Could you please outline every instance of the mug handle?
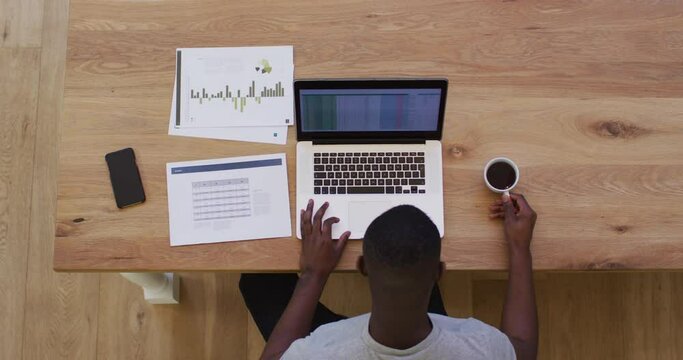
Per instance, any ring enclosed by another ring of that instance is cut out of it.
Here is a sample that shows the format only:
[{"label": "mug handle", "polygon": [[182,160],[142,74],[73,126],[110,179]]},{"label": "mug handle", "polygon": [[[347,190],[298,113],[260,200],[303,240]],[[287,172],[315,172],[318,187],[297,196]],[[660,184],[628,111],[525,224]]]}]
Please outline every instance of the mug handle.
[{"label": "mug handle", "polygon": [[511,191],[507,190],[503,192],[503,196],[507,196],[509,199],[510,195],[510,192]]}]

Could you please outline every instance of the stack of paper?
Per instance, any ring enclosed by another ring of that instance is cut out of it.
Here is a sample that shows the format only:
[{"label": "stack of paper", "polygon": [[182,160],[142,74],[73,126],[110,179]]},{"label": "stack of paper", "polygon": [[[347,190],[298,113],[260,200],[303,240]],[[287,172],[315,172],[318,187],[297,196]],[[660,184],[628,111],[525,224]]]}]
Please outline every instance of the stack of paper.
[{"label": "stack of paper", "polygon": [[294,123],[293,104],[293,46],[275,46],[271,47],[205,48],[188,48],[176,49],[176,75],[169,124],[169,135],[173,135],[282,144],[286,144],[287,128]]}]

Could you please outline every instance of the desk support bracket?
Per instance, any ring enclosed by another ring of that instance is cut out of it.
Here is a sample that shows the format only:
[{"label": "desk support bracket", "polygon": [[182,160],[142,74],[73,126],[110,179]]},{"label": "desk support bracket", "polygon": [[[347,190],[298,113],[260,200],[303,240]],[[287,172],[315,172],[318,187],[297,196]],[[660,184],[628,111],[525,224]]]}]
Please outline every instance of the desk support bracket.
[{"label": "desk support bracket", "polygon": [[156,273],[146,272],[144,273],[120,273],[123,277],[143,288],[144,296],[145,300],[152,304],[179,304],[179,298],[180,278],[177,274],[171,273]]}]

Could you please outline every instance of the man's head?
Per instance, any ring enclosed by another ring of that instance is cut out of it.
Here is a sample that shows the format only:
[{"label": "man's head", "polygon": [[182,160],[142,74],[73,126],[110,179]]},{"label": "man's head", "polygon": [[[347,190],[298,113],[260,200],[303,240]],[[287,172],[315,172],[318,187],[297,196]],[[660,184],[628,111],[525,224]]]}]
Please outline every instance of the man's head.
[{"label": "man's head", "polygon": [[441,240],[437,227],[426,214],[414,206],[406,205],[401,205],[387,211],[375,219],[369,226],[366,231],[363,242],[363,256],[359,258],[358,265],[360,271],[369,276],[371,287],[377,290],[386,291],[396,290],[422,293],[431,291],[434,282],[438,280],[443,270],[443,265],[440,261]]}]

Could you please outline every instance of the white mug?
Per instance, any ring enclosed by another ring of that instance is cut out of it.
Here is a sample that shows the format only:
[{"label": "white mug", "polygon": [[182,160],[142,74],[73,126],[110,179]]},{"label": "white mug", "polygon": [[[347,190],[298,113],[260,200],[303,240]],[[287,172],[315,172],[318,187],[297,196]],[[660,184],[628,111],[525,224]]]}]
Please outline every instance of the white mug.
[{"label": "white mug", "polygon": [[[486,165],[484,169],[484,179],[485,183],[490,190],[497,193],[501,193],[509,196],[509,192],[516,186],[519,180],[520,174],[518,166],[514,162],[508,158],[504,157],[497,157],[490,160]],[[515,181],[509,188],[505,189],[500,189],[496,188],[490,184],[486,176],[489,168],[492,164],[503,162],[509,164],[514,169],[515,173]]]}]

